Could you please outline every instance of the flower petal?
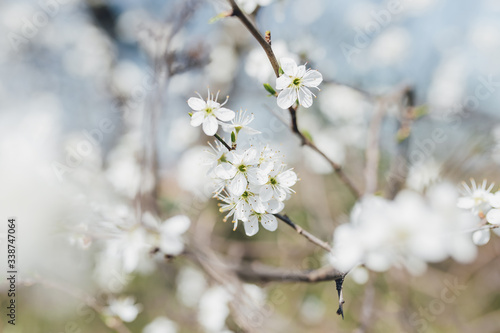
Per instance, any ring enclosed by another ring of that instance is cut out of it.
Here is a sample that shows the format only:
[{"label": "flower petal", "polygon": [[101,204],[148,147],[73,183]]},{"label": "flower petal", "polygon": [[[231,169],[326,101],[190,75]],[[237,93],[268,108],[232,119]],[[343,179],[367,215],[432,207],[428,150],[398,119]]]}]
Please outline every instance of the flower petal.
[{"label": "flower petal", "polygon": [[276,88],[277,90],[281,90],[286,88],[292,83],[292,79],[288,76],[286,75],[282,75],[276,79]]},{"label": "flower petal", "polygon": [[489,223],[497,225],[500,225],[500,209],[492,209],[487,213],[486,218],[486,219]]},{"label": "flower petal", "polygon": [[263,170],[259,168],[255,167],[254,168],[250,168],[247,172],[248,180],[250,184],[255,185],[264,185],[268,180],[268,174]]},{"label": "flower petal", "polygon": [[261,214],[265,213],[266,209],[262,202],[262,201],[259,196],[252,196],[248,198],[248,201],[250,205],[254,211]]},{"label": "flower petal", "polygon": [[274,231],[277,229],[278,225],[278,224],[277,220],[275,216],[270,214],[266,214],[262,216],[261,221],[262,226],[266,229],[270,231]]},{"label": "flower petal", "polygon": [[238,196],[242,195],[245,191],[247,186],[247,182],[246,178],[244,174],[238,173],[234,178],[229,185],[228,188],[231,194],[235,195],[233,196]]},{"label": "flower petal", "polygon": [[222,163],[216,167],[214,171],[216,177],[220,178],[224,180],[232,179],[236,174],[237,172],[237,168],[232,165],[228,163]]},{"label": "flower petal", "polygon": [[297,181],[297,176],[295,172],[291,170],[288,170],[284,172],[278,175],[277,175],[276,179],[278,183],[282,186],[286,187],[290,187],[294,185]]},{"label": "flower petal", "polygon": [[275,201],[274,199],[267,202],[267,207],[268,205],[267,211],[268,213],[275,214],[281,212],[285,206],[283,202],[276,200]]},{"label": "flower petal", "polygon": [[273,194],[273,189],[271,184],[267,184],[263,186],[262,186],[259,192],[259,197],[260,195],[261,200],[265,202],[270,200],[272,198]]},{"label": "flower petal", "polygon": [[205,118],[205,112],[194,112],[191,118],[190,124],[194,127],[196,127],[202,124]]},{"label": "flower petal", "polygon": [[481,229],[483,230],[478,230],[473,233],[472,236],[473,243],[479,246],[484,245],[488,243],[490,239],[490,230],[488,229]]},{"label": "flower petal", "polygon": [[317,87],[323,80],[322,74],[316,70],[308,70],[303,77],[302,82],[305,86],[310,87]]},{"label": "flower petal", "polygon": [[190,98],[189,98],[187,103],[193,110],[198,111],[204,110],[207,106],[206,102],[200,98],[192,97]]},{"label": "flower petal", "polygon": [[284,73],[289,76],[295,76],[297,71],[297,65],[295,61],[293,59],[284,57],[280,59],[280,65]]},{"label": "flower petal", "polygon": [[178,215],[173,217],[166,220],[160,227],[161,233],[165,233],[171,235],[180,235],[186,232],[191,224],[190,220],[187,216],[183,215]]},{"label": "flower petal", "polygon": [[287,109],[293,105],[297,99],[297,93],[296,89],[290,88],[286,88],[280,92],[277,99],[277,103],[279,107],[283,109]]},{"label": "flower petal", "polygon": [[312,93],[306,88],[302,86],[300,86],[298,94],[299,104],[306,108],[309,108],[313,103]]},{"label": "flower petal", "polygon": [[259,228],[258,224],[258,220],[256,216],[251,216],[249,220],[248,221],[244,221],[244,226],[245,232],[247,236],[252,236],[256,234],[258,232]]},{"label": "flower petal", "polygon": [[235,118],[235,112],[229,109],[225,108],[220,108],[218,109],[214,109],[213,112],[219,120],[224,121],[229,121]]},{"label": "flower petal", "polygon": [[213,116],[208,116],[203,122],[203,130],[207,136],[212,136],[216,133],[218,128],[218,124],[216,118]]}]

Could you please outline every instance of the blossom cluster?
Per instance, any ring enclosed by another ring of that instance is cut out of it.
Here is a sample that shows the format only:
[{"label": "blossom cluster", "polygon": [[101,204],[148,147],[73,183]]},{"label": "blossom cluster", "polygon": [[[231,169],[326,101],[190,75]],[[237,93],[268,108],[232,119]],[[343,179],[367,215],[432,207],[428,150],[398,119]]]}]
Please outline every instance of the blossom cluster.
[{"label": "blossom cluster", "polygon": [[[284,207],[284,203],[294,191],[290,188],[297,182],[297,174],[283,162],[278,151],[273,150],[269,145],[256,144],[246,145],[238,143],[238,135],[243,132],[251,135],[261,133],[248,125],[253,121],[254,116],[240,110],[237,114],[233,114],[230,123],[217,122],[222,126],[224,131],[231,133],[231,140],[223,143],[217,141],[212,145],[207,163],[209,167],[208,173],[214,182],[214,196],[221,200],[220,211],[226,213],[224,221],[231,217],[235,231],[240,220],[243,224],[246,234],[251,237],[258,232],[260,223],[265,229],[272,231],[277,229],[277,220],[274,214],[281,212]],[[189,98],[188,103],[191,108],[196,108],[206,119],[217,118],[221,108],[210,96],[206,103],[200,98]],[[206,135],[215,135],[218,125],[213,132],[213,127],[209,124],[211,130],[208,134],[203,127]],[[198,120],[193,123],[193,119],[196,114],[192,114],[191,124],[196,127],[201,124]],[[230,147],[227,142],[232,142]],[[201,115],[196,118],[201,119]]]},{"label": "blossom cluster", "polygon": [[340,225],[335,231],[334,235],[332,264],[339,269],[347,271],[359,264],[363,264],[369,269],[376,271],[385,271],[394,266],[406,268],[409,272],[416,275],[424,272],[428,262],[438,262],[450,257],[462,263],[470,262],[475,258],[477,250],[466,231],[477,223],[477,218],[471,214],[456,207],[456,201],[459,195],[451,184],[439,184],[429,189],[425,196],[409,190],[401,191],[393,201],[375,196],[364,197],[352,210],[350,223]]},{"label": "blossom cluster", "polygon": [[491,192],[494,186],[493,182],[488,188],[486,179],[480,185],[476,183],[474,179],[470,179],[471,186],[464,182],[463,183],[462,196],[457,201],[457,206],[460,208],[471,211],[472,213],[480,218],[482,222],[478,230],[475,230],[471,237],[476,245],[485,245],[490,239],[490,230],[500,236],[500,191],[493,193]]}]

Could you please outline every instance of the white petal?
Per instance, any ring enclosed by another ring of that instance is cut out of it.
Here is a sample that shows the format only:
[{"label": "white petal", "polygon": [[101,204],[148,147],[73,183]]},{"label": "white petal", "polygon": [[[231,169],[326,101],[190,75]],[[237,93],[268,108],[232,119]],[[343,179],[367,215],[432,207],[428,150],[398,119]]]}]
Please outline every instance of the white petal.
[{"label": "white petal", "polygon": [[262,186],[259,192],[259,196],[261,197],[261,200],[265,202],[270,200],[272,198],[273,192],[272,186],[269,184],[265,184],[267,185]]},{"label": "white petal", "polygon": [[475,231],[472,235],[472,239],[474,243],[475,244],[479,246],[484,245],[488,243],[490,239],[490,230],[488,229],[482,229],[484,230],[479,230]]},{"label": "white petal", "polygon": [[228,163],[222,163],[216,167],[214,171],[216,177],[226,180],[231,179],[235,176],[237,172],[237,168],[232,165]]},{"label": "white petal", "polygon": [[204,110],[207,106],[206,102],[200,98],[192,97],[188,99],[188,104],[193,110],[198,111]]},{"label": "white petal", "polygon": [[166,235],[162,237],[161,236],[160,245],[159,243],[160,250],[165,254],[174,255],[179,255],[184,249],[184,245],[180,239],[174,237],[170,237]]},{"label": "white petal", "polygon": [[202,124],[205,118],[205,112],[194,112],[191,118],[190,124],[194,127],[196,127]]},{"label": "white petal", "polygon": [[213,112],[219,120],[224,121],[229,121],[235,118],[235,112],[229,109],[225,108],[220,108],[218,109],[214,109]]},{"label": "white petal", "polygon": [[308,108],[313,104],[313,100],[312,93],[306,88],[302,86],[300,86],[298,94],[299,104],[306,108]]},{"label": "white petal", "polygon": [[286,88],[280,92],[277,99],[277,103],[279,107],[283,109],[287,109],[293,105],[297,99],[297,94],[296,89],[290,88]]},{"label": "white petal", "polygon": [[290,76],[295,76],[295,75],[297,71],[297,65],[295,61],[293,59],[289,58],[281,58],[280,61],[280,65],[284,73]]},{"label": "white petal", "polygon": [[250,184],[255,185],[264,185],[268,180],[268,174],[264,171],[259,168],[255,167],[254,168],[250,168],[247,172],[248,180]]},{"label": "white petal", "polygon": [[492,209],[487,213],[486,218],[486,219],[489,223],[493,224],[500,225],[500,209]]},{"label": "white petal", "polygon": [[488,199],[490,205],[496,208],[500,208],[500,192],[496,192],[496,193],[489,196]]},{"label": "white petal", "polygon": [[207,136],[212,136],[216,133],[218,128],[218,124],[216,118],[213,116],[209,116],[204,120],[203,125],[203,130]]},{"label": "white petal", "polygon": [[297,67],[297,71],[295,75],[296,77],[301,78],[303,77],[306,72],[306,68],[305,65],[301,65]]},{"label": "white petal", "polygon": [[277,182],[282,186],[286,187],[290,187],[294,185],[297,181],[297,177],[296,173],[291,170],[287,170],[276,177]]},{"label": "white petal", "polygon": [[238,173],[234,178],[229,185],[228,188],[231,194],[238,196],[242,195],[245,191],[247,186],[247,182],[246,178],[244,174]]},{"label": "white petal", "polygon": [[286,198],[286,193],[283,188],[279,187],[280,186],[275,186],[274,189],[274,198],[280,201],[284,201]]},{"label": "white petal", "polygon": [[282,75],[276,79],[276,89],[281,90],[286,88],[292,83],[292,79],[288,76],[286,75]]},{"label": "white petal", "polygon": [[249,203],[252,208],[255,212],[263,214],[264,212],[265,214],[266,209],[262,202],[262,201],[259,196],[253,196],[249,198],[248,199]]},{"label": "white petal", "polygon": [[267,202],[268,205],[267,212],[272,214],[276,214],[280,212],[281,212],[284,207],[285,206],[283,202],[276,200],[275,201],[274,199]]},{"label": "white petal", "polygon": [[317,87],[323,80],[322,74],[316,70],[308,70],[303,77],[302,82],[305,86],[310,87]]},{"label": "white petal", "polygon": [[247,236],[251,236],[255,235],[258,231],[259,227],[258,224],[258,220],[256,216],[251,216],[249,220],[248,221],[244,221],[244,226],[245,232]]},{"label": "white petal", "polygon": [[475,205],[474,199],[473,199],[470,197],[462,197],[457,199],[457,207],[463,209],[472,209]]},{"label": "white petal", "polygon": [[190,220],[187,216],[183,215],[178,215],[168,219],[164,222],[160,228],[162,233],[164,233],[172,235],[180,235],[186,232],[188,229],[190,225]]},{"label": "white petal", "polygon": [[246,203],[246,202],[242,201],[238,203],[235,209],[235,214],[234,218],[238,220],[247,221],[249,217],[251,210],[250,206]]},{"label": "white petal", "polygon": [[277,220],[275,216],[270,214],[266,214],[262,216],[261,221],[262,226],[266,229],[270,231],[274,231],[277,229],[278,225],[278,224]]}]

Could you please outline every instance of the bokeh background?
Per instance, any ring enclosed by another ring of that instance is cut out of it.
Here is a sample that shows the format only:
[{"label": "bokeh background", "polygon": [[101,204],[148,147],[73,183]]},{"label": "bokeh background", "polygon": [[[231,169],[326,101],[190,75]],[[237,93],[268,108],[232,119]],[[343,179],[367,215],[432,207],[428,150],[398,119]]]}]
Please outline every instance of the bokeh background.
[{"label": "bokeh background", "polygon": [[[194,261],[182,256],[168,260],[146,253],[131,274],[115,273],[116,260],[128,254],[126,244],[114,254],[105,256],[107,235],[101,230],[106,223],[134,223],[138,205],[144,210],[156,210],[161,219],[184,213],[192,219],[185,237],[187,244],[200,244],[231,264],[257,262],[294,270],[318,269],[327,261],[323,253],[283,224],[274,234],[263,229],[251,239],[225,222],[207,188],[206,172],[199,164],[209,141],[199,128],[190,127],[186,100],[197,91],[205,96],[207,88],[230,96],[228,107],[234,110],[245,109],[255,114],[254,127],[260,130],[263,138],[282,151],[301,179],[285,211],[299,224],[330,243],[335,227],[348,221],[355,200],[326,163],[313,152],[301,146],[285,124],[290,120],[263,88],[262,83],[274,84],[273,72],[264,52],[236,18],[211,19],[230,8],[223,0],[109,0],[22,1],[4,0],[0,7],[0,217],[18,217],[18,314],[16,327],[7,324],[5,315],[0,316],[1,332],[110,332],[113,324],[107,316],[88,306],[89,301],[104,305],[114,295],[132,296],[142,309],[135,320],[125,324],[131,332],[242,332],[226,291]],[[456,186],[471,177],[499,182],[500,129],[498,121],[500,98],[500,2],[494,0],[400,0],[386,1],[294,0],[256,1],[240,1],[262,31],[271,30],[273,48],[278,58],[288,56],[319,70],[325,79],[312,108],[298,110],[299,125],[332,160],[345,166],[348,174],[362,189],[368,130],[379,100],[411,85],[416,105],[426,112],[412,125],[410,151],[424,152],[410,166],[404,187],[423,193],[430,184],[443,181]],[[479,248],[476,261],[466,266],[450,260],[429,266],[425,274],[417,277],[397,268],[380,275],[363,271],[348,276],[344,287],[345,321],[335,314],[338,304],[334,281],[312,284],[245,282],[243,287],[259,307],[254,321],[257,332],[500,332],[500,240],[495,235],[487,245]],[[383,192],[390,166],[398,148],[398,109],[390,104],[381,123],[378,191]],[[423,150],[419,145],[437,128],[444,130],[448,140]],[[1,226],[1,268],[5,271],[6,226]],[[444,302],[441,295],[458,282],[454,301]],[[157,317],[165,317],[159,330],[142,330]],[[2,283],[0,298],[4,310],[7,284]]]}]

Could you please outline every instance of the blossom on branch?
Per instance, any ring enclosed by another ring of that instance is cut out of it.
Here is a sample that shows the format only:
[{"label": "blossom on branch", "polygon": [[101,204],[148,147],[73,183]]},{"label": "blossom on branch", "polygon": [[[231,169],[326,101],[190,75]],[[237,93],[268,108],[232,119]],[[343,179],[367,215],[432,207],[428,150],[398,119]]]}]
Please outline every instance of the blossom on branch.
[{"label": "blossom on branch", "polygon": [[277,101],[278,106],[283,109],[287,109],[293,105],[298,99],[298,103],[308,109],[313,103],[313,96],[316,97],[308,88],[317,88],[323,80],[321,73],[316,70],[306,69],[305,65],[298,66],[294,60],[290,58],[281,58],[280,63],[283,74],[276,79],[276,89],[281,91],[278,96]]},{"label": "blossom on branch", "polygon": [[195,127],[202,125],[204,131],[207,136],[214,136],[218,129],[219,121],[231,121],[235,116],[235,112],[229,109],[223,107],[227,102],[228,98],[221,104],[217,102],[219,92],[214,98],[213,94],[211,95],[209,89],[206,103],[198,93],[199,98],[191,97],[187,102],[193,111],[191,118],[191,125]]}]

